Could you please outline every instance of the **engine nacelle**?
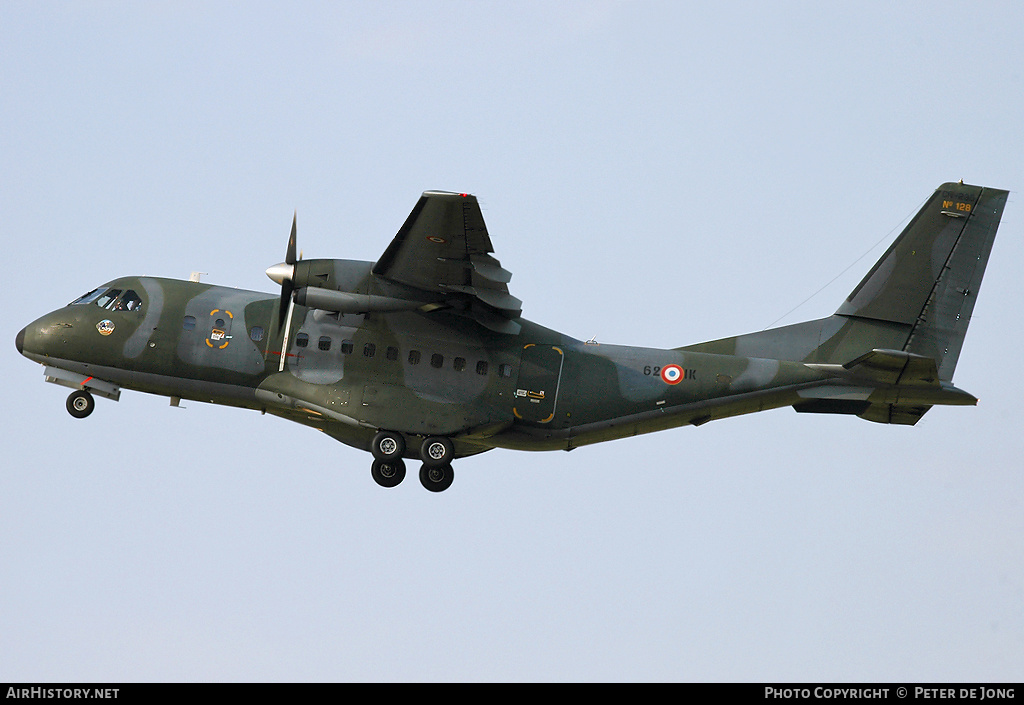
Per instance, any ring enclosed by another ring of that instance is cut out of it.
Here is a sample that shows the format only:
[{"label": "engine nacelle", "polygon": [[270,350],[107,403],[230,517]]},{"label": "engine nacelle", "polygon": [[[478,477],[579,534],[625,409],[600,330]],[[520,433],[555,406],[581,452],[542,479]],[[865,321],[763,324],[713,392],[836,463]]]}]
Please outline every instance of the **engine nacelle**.
[{"label": "engine nacelle", "polygon": [[363,261],[328,259],[299,260],[294,264],[281,263],[267,269],[267,275],[274,281],[283,285],[288,284],[295,303],[302,306],[346,314],[352,313],[389,312],[411,310],[431,310],[442,306],[436,302],[431,303],[414,299],[386,295],[397,286],[378,281],[372,273],[373,263]]},{"label": "engine nacelle", "polygon": [[294,297],[295,303],[307,307],[346,314],[355,314],[375,312],[389,312],[421,309],[430,306],[424,302],[378,295],[363,294],[333,290],[317,287],[303,287],[295,291]]},{"label": "engine nacelle", "polygon": [[311,259],[298,261],[294,264],[281,263],[268,268],[266,272],[269,278],[279,284],[290,282],[293,288],[315,287],[328,290],[355,292],[367,292],[369,285],[373,263],[363,261],[332,259]]}]

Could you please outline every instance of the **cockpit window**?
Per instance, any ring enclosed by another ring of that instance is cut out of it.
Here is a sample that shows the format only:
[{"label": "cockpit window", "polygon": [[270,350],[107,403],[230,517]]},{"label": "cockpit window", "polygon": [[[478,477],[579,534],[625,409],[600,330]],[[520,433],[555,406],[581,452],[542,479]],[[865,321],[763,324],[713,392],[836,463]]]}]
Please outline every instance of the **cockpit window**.
[{"label": "cockpit window", "polygon": [[69,305],[77,305],[93,303],[95,301],[107,291],[107,287],[99,287],[87,293],[70,303]]},{"label": "cockpit window", "polygon": [[95,301],[96,305],[102,308],[107,308],[123,291],[119,289],[107,289]]},{"label": "cockpit window", "polygon": [[132,289],[126,291],[104,287],[99,287],[73,301],[70,305],[80,305],[93,303],[102,308],[113,311],[140,311],[142,307],[142,297]]},{"label": "cockpit window", "polygon": [[133,290],[127,290],[109,306],[110,310],[119,311],[140,311],[142,304],[141,297]]}]

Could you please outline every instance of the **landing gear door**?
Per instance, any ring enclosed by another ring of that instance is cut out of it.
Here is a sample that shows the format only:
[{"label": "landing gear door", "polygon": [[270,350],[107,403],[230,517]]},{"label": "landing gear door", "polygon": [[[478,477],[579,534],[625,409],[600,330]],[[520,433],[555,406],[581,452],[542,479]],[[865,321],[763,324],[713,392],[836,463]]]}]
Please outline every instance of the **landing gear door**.
[{"label": "landing gear door", "polygon": [[523,348],[513,411],[517,419],[528,422],[542,424],[550,423],[554,418],[557,405],[560,377],[564,361],[564,353],[559,347],[530,343]]}]

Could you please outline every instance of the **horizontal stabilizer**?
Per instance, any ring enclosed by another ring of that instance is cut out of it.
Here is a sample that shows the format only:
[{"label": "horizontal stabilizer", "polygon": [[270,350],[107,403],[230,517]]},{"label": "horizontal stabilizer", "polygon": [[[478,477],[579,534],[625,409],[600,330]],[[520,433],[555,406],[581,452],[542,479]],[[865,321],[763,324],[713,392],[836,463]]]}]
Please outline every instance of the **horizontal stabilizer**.
[{"label": "horizontal stabilizer", "polygon": [[834,381],[803,389],[797,393],[803,400],[793,405],[796,412],[804,413],[852,414],[873,422],[894,424],[913,425],[935,404],[950,405],[975,405],[978,399],[948,382],[939,380],[935,359],[898,350],[875,349],[842,365],[810,363],[808,367],[834,376]]},{"label": "horizontal stabilizer", "polygon": [[851,399],[810,399],[792,406],[797,413],[840,414],[855,415],[873,422],[903,425],[914,425],[930,409],[931,405],[904,405],[881,403],[872,403],[868,401]]},{"label": "horizontal stabilizer", "polygon": [[932,407],[928,405],[921,405],[871,404],[865,412],[859,414],[860,417],[872,422],[901,425],[914,425]]},{"label": "horizontal stabilizer", "polygon": [[842,366],[856,376],[867,378],[881,383],[895,385],[910,385],[939,386],[938,372],[935,360],[930,358],[903,351],[875,349]]}]

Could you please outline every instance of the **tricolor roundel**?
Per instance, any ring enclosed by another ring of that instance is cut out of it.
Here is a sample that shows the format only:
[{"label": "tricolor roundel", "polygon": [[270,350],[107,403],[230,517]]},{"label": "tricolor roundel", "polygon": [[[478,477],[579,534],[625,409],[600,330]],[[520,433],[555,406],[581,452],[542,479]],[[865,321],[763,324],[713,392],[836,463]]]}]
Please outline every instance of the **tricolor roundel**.
[{"label": "tricolor roundel", "polygon": [[674,385],[679,383],[684,377],[684,371],[679,365],[671,364],[663,367],[660,372],[661,379],[667,384]]}]

